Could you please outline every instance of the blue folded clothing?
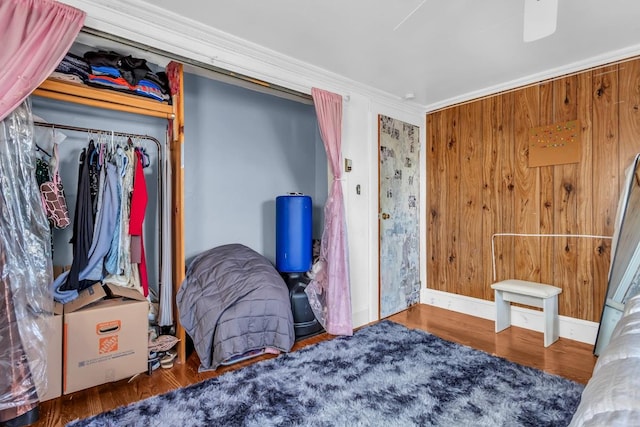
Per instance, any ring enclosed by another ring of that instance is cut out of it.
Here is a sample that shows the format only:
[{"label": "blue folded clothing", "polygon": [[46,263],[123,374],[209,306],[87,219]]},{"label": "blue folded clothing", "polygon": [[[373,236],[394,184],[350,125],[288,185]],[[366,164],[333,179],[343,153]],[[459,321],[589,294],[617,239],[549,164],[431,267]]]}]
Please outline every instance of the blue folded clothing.
[{"label": "blue folded clothing", "polygon": [[108,66],[96,66],[92,65],[91,68],[91,74],[98,75],[104,75],[116,78],[122,77],[120,72],[117,68]]}]

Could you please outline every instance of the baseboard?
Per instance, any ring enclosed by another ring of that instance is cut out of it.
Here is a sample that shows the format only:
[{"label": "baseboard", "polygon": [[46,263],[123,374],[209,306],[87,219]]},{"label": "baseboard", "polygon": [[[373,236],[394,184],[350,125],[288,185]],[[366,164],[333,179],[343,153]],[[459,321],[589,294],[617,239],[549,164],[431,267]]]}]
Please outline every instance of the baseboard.
[{"label": "baseboard", "polygon": [[[478,317],[495,321],[495,311],[494,302],[486,300],[429,289],[421,289],[421,303],[430,305]],[[560,337],[591,344],[595,344],[599,323],[568,317],[560,315]],[[544,321],[542,312],[535,310],[514,306],[512,310],[512,325],[536,331],[543,332]]]}]

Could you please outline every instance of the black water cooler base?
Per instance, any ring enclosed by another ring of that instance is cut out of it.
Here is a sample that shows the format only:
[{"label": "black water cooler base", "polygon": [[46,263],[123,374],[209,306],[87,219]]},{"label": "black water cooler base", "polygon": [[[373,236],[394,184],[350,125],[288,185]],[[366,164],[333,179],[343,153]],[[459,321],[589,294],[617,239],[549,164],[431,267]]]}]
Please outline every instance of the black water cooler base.
[{"label": "black water cooler base", "polygon": [[323,328],[316,318],[309,304],[307,296],[304,291],[310,280],[306,277],[304,273],[280,273],[288,286],[293,316],[296,341],[324,332]]}]

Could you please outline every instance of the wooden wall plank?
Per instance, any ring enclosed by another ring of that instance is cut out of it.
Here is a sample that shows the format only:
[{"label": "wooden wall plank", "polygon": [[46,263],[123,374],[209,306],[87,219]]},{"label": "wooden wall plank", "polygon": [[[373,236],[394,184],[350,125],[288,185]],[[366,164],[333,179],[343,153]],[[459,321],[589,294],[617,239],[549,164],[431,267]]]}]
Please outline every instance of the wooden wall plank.
[{"label": "wooden wall plank", "polygon": [[443,262],[444,252],[442,243],[444,239],[444,230],[443,217],[441,209],[446,205],[446,172],[444,166],[444,144],[441,137],[442,125],[442,112],[436,112],[427,116],[427,137],[428,145],[427,160],[428,192],[427,196],[428,204],[428,230],[427,241],[428,253],[427,288],[445,291],[446,289],[443,272],[444,266]]},{"label": "wooden wall plank", "polygon": [[[514,114],[513,123],[515,148],[514,153],[514,226],[513,231],[519,233],[538,234],[540,225],[538,212],[540,204],[539,168],[530,168],[528,162],[529,138],[530,129],[539,125],[539,88],[534,86],[514,91]],[[514,242],[514,248],[515,278],[519,279],[540,282],[540,237],[515,237]]]},{"label": "wooden wall plank", "polygon": [[[592,101],[593,105],[592,122],[593,160],[594,179],[593,186],[593,212],[594,234],[611,236],[613,234],[617,203],[619,197],[618,174],[619,157],[618,150],[618,102],[617,65],[594,69],[592,76]],[[601,239],[598,243],[594,265],[594,283],[607,283],[611,246],[609,240]],[[594,303],[602,308],[607,288],[594,288]]]},{"label": "wooden wall plank", "polygon": [[443,206],[445,238],[444,241],[446,257],[445,274],[447,288],[452,292],[458,294],[462,292],[458,278],[459,230],[460,218],[459,197],[460,185],[459,132],[458,124],[460,107],[456,106],[446,110],[443,112],[445,164],[445,172],[448,172],[446,189],[448,202],[445,208]]},{"label": "wooden wall plank", "polygon": [[[554,234],[577,234],[577,199],[576,195],[579,185],[577,181],[578,164],[563,164],[554,167]],[[553,284],[564,290],[559,299],[559,310],[560,314],[575,312],[581,314],[582,307],[577,292],[576,284],[577,272],[577,238],[554,237],[555,269]],[[577,75],[554,80],[553,86],[554,123],[562,123],[577,119]]]},{"label": "wooden wall plank", "polygon": [[[581,154],[581,160],[578,166],[578,180],[580,184],[576,191],[576,201],[578,214],[577,229],[577,234],[589,235],[594,232],[593,221],[592,199],[594,175],[593,166],[591,114],[592,108],[592,99],[591,92],[592,84],[591,73],[582,73],[578,75],[577,90],[577,117],[580,122],[582,147]],[[598,244],[597,239],[583,238],[578,240],[577,278],[576,283],[577,289],[576,293],[583,305],[582,318],[586,320],[595,321],[601,309],[596,309],[594,302],[594,296],[595,288],[604,286],[594,282],[593,267],[593,260]]]},{"label": "wooden wall plank", "polygon": [[[491,239],[493,234],[499,230],[496,183],[499,182],[497,171],[498,153],[497,144],[498,136],[502,129],[502,103],[499,97],[490,97],[481,101],[482,107],[482,133],[483,137],[482,154],[482,177],[483,181],[482,190],[482,243],[484,247],[483,256],[484,274],[483,299],[493,300],[494,296],[489,284],[494,283],[493,270],[493,259],[491,249]],[[495,244],[501,244],[502,240],[498,239]]]},{"label": "wooden wall plank", "polygon": [[[515,189],[513,165],[515,148],[513,123],[514,113],[514,93],[508,93],[501,96],[502,108],[502,115],[497,140],[497,167],[498,179],[495,192],[498,220],[496,233],[515,233],[514,214],[514,203]],[[498,237],[496,241],[497,280],[514,278],[514,237]]]},{"label": "wooden wall plank", "polygon": [[[540,219],[540,227],[539,229],[541,234],[554,234],[554,166],[545,166],[539,168],[540,180],[540,207],[539,211]],[[550,284],[554,283],[555,265],[555,251],[554,238],[540,238],[540,282]],[[548,82],[539,85],[540,97],[539,126],[551,125],[554,121],[553,82]]]},{"label": "wooden wall plank", "polygon": [[481,119],[482,115],[482,106],[480,102],[466,104],[460,107],[460,133],[461,137],[459,146],[460,162],[460,209],[461,215],[459,239],[459,277],[460,289],[462,294],[480,298],[484,297],[483,266],[483,250],[489,250],[489,246],[483,244],[482,235],[482,192],[483,176],[477,173],[482,169],[482,146],[483,124]]}]

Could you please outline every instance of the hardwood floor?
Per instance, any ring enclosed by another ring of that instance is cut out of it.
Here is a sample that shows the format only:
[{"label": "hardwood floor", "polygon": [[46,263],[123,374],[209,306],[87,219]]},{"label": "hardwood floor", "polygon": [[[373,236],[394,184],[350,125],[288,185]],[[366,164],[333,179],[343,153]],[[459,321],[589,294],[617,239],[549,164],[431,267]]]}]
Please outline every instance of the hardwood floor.
[{"label": "hardwood floor", "polygon": [[[410,328],[422,329],[442,338],[479,349],[498,356],[585,384],[590,377],[596,361],[591,345],[561,338],[548,348],[543,348],[543,334],[520,328],[512,327],[498,334],[494,334],[494,322],[426,305],[421,304],[388,318]],[[169,369],[157,369],[151,376],[141,374],[129,382],[125,380],[88,389],[42,403],[40,409],[40,421],[33,426],[63,426],[69,421],[90,416],[120,406],[210,378],[274,356],[269,355],[240,363],[231,367],[224,367],[215,372],[198,373],[198,358],[194,351],[185,363]],[[293,350],[332,338],[327,334],[321,334],[296,343]]]},{"label": "hardwood floor", "polygon": [[593,345],[562,338],[547,348],[543,347],[543,333],[516,327],[511,327],[497,334],[494,331],[494,321],[474,317],[426,305],[421,304],[388,318],[411,328],[422,329],[442,338],[478,349],[523,365],[529,366],[585,384],[590,378],[597,359],[593,354]]}]

